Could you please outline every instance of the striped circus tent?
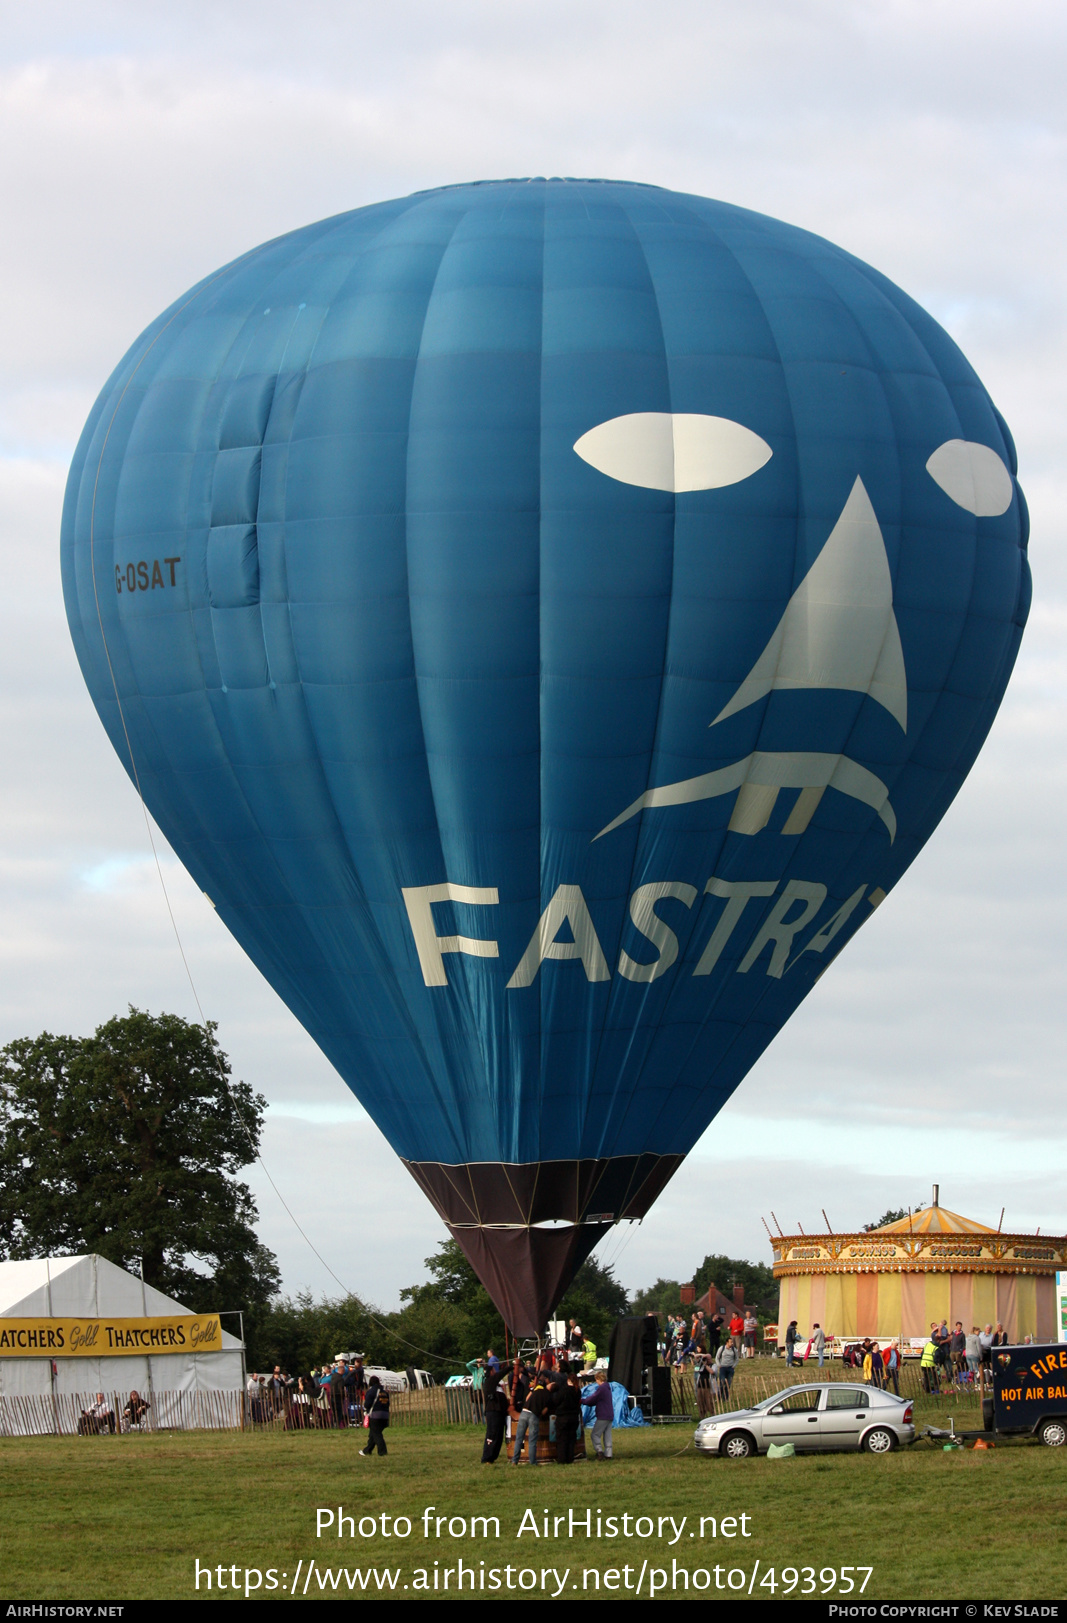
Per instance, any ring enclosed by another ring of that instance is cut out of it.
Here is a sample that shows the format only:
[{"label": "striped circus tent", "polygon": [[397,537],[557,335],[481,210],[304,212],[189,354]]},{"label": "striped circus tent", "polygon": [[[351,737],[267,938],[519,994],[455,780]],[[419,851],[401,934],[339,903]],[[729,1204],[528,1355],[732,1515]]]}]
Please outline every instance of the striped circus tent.
[{"label": "striped circus tent", "polygon": [[961,1322],[966,1327],[1002,1324],[1011,1342],[1022,1342],[1028,1335],[1041,1343],[1057,1339],[1057,1270],[1067,1269],[1067,1237],[1005,1232],[941,1207],[936,1195],[930,1206],[878,1228],[856,1232],[773,1235],[774,1273],[779,1282],[779,1342],[784,1341],[786,1326],[795,1319],[802,1337],[818,1322],[826,1333],[845,1338],[872,1336],[882,1340],[925,1336],[932,1322]]}]

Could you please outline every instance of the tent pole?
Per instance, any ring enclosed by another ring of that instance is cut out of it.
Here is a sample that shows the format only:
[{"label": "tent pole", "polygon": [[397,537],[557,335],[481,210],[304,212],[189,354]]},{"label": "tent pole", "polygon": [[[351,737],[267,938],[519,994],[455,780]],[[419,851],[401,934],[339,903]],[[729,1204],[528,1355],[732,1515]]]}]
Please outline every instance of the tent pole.
[{"label": "tent pole", "polygon": [[[154,1417],[148,1421],[150,1428],[155,1418],[154,1391],[151,1354],[149,1353],[146,1358],[149,1406],[149,1415]],[[143,1271],[143,1256],[138,1259],[139,1265],[140,1280],[142,1288],[142,1315],[147,1318],[146,1290]],[[194,1353],[194,1381],[196,1380],[197,1372]]]},{"label": "tent pole", "polygon": [[[50,1358],[49,1363],[51,1402],[54,1433],[58,1436],[60,1432],[56,1390],[56,1361]],[[51,1287],[50,1268],[50,1258],[46,1257],[47,1304],[49,1318],[54,1317]]]},{"label": "tent pole", "polygon": [[242,1366],[241,1389],[241,1430],[245,1430],[245,1401],[247,1382],[245,1340],[243,1322],[243,1310],[238,1310],[240,1338],[241,1342],[241,1362]]}]

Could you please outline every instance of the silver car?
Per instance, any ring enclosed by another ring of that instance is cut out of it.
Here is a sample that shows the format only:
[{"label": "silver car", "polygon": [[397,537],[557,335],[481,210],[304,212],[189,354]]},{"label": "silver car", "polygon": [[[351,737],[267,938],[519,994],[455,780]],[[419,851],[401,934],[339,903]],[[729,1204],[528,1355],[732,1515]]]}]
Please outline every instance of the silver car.
[{"label": "silver car", "polygon": [[766,1451],[771,1444],[792,1443],[797,1451],[860,1449],[879,1454],[890,1452],[900,1444],[911,1444],[916,1437],[911,1401],[873,1387],[835,1383],[811,1383],[782,1390],[750,1408],[708,1417],[697,1425],[694,1441],[698,1451],[738,1459]]}]

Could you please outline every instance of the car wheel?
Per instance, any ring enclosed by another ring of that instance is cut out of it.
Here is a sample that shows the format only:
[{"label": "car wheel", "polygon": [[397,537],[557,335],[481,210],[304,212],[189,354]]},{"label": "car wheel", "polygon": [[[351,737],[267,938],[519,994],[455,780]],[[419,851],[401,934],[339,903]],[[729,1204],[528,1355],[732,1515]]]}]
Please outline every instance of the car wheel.
[{"label": "car wheel", "polygon": [[743,1432],[737,1431],[727,1434],[720,1446],[720,1453],[723,1457],[737,1459],[750,1457],[755,1451],[755,1447],[751,1438]]},{"label": "car wheel", "polygon": [[1061,1419],[1052,1419],[1044,1422],[1039,1431],[1041,1442],[1047,1446],[1062,1447],[1067,1443],[1067,1424]]},{"label": "car wheel", "polygon": [[862,1446],[866,1451],[877,1454],[885,1454],[892,1451],[896,1446],[897,1439],[891,1431],[885,1428],[877,1427],[866,1434]]}]

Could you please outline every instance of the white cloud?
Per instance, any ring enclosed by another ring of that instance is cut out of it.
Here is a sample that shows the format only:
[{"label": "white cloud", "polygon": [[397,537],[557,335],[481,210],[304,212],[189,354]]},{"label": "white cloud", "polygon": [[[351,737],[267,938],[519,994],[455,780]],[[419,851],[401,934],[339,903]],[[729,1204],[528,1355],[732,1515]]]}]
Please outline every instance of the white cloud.
[{"label": "white cloud", "polygon": [[[421,187],[496,174],[609,174],[725,197],[824,233],[897,279],[957,335],[1013,427],[1033,520],[1034,610],[1014,680],[984,753],[944,823],[905,879],[779,1037],[640,1229],[607,1244],[627,1282],[685,1271],[709,1249],[766,1255],[759,1211],[809,1223],[826,1204],[839,1225],[868,1221],[940,1179],[946,1201],[981,1218],[1006,1203],[1020,1222],[1067,1225],[1055,1163],[1064,1146],[1062,1005],[1067,643],[1065,436],[1064,13],[1039,2],[854,5],[848,0],[543,1],[367,4],[81,5],[43,2],[8,14],[0,47],[0,195],[6,246],[0,270],[0,716],[7,768],[0,782],[0,1037],[43,1029],[86,1031],[127,1004],[196,1014],[134,793],[97,721],[73,657],[59,595],[57,539],[66,463],[98,387],[136,333],[189,283],[260,240],[330,213]],[[272,1098],[264,1154],[304,1227],[355,1287],[383,1301],[417,1275],[443,1229],[369,1121],[351,1118],[350,1096],[160,843],[163,872],[204,1006],[241,1075]],[[265,1238],[282,1256],[287,1284],[330,1285],[257,1172]]]}]

